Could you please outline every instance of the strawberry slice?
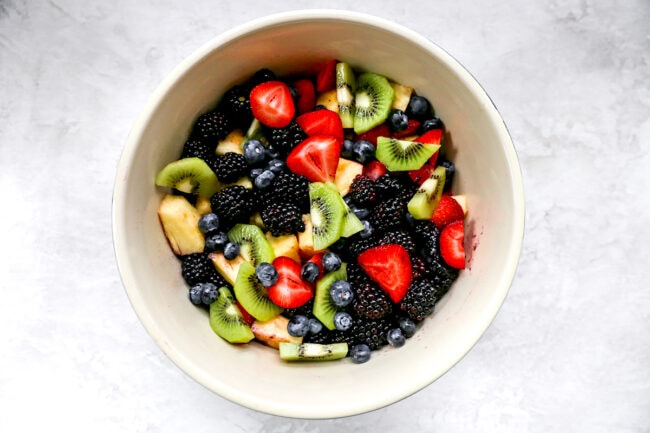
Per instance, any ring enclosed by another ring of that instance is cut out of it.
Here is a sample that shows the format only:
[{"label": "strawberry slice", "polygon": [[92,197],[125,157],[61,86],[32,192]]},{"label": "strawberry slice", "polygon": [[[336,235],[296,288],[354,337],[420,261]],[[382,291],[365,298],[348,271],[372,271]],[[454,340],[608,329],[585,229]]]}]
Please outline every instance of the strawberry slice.
[{"label": "strawberry slice", "polygon": [[301,264],[290,258],[285,256],[281,256],[274,259],[273,264],[278,273],[278,281],[267,289],[269,298],[277,305],[283,308],[296,308],[301,306],[308,302],[314,295],[313,287],[301,278]]},{"label": "strawberry slice", "polygon": [[464,220],[457,220],[445,226],[440,233],[439,243],[441,255],[444,261],[450,266],[457,269],[464,269],[465,267],[464,229]]},{"label": "strawberry slice", "polygon": [[333,136],[329,135],[316,135],[307,138],[294,148],[288,156],[286,162],[288,168],[294,173],[305,177],[312,182],[333,182],[335,178],[342,146],[342,142]]},{"label": "strawberry slice", "polygon": [[256,319],[249,313],[244,308],[239,302],[240,301],[236,301],[236,305],[239,309],[241,313],[246,324],[251,325]]},{"label": "strawberry slice", "polygon": [[[430,177],[434,170],[437,162],[438,152],[437,150],[420,169],[409,171],[408,174],[415,183],[421,184]],[[442,130],[430,130],[418,137],[417,141],[421,143],[440,145],[442,137]]]},{"label": "strawberry slice", "polygon": [[303,79],[299,79],[293,82],[293,85],[297,91],[298,95],[296,103],[296,109],[299,114],[305,113],[314,109],[316,99],[315,88],[313,83],[310,79],[304,78]]},{"label": "strawberry slice", "polygon": [[336,88],[336,66],[338,62],[336,59],[332,59],[327,61],[323,67],[319,71],[316,77],[316,90],[319,92],[325,92]]},{"label": "strawberry slice", "polygon": [[295,114],[295,105],[288,85],[281,81],[273,80],[262,83],[256,86],[251,90],[250,97],[250,104],[253,115],[263,124],[269,127],[276,128],[282,128],[288,126]]},{"label": "strawberry slice", "polygon": [[449,195],[443,194],[440,199],[440,200],[433,213],[431,219],[436,225],[440,229],[453,222],[464,219],[464,213],[462,208],[458,202],[454,198]]},{"label": "strawberry slice", "polygon": [[389,137],[392,134],[387,124],[383,123],[379,125],[364,133],[360,134],[356,136],[356,140],[367,140],[375,146],[377,145],[377,138],[381,136]]},{"label": "strawberry slice", "polygon": [[296,122],[300,127],[308,136],[321,135],[329,135],[333,136],[342,143],[344,138],[344,133],[340,116],[335,112],[325,109],[319,109],[321,110],[310,111],[300,115],[296,118]]},{"label": "strawberry slice", "polygon": [[385,166],[381,162],[376,160],[372,160],[364,166],[362,174],[366,176],[375,181],[380,177],[386,174],[387,170]]},{"label": "strawberry slice", "polygon": [[441,144],[443,129],[435,129],[426,132],[418,137],[417,141],[423,143],[432,144],[436,144],[440,145]]},{"label": "strawberry slice", "polygon": [[324,268],[322,262],[322,260],[324,253],[320,252],[321,253],[317,253],[310,258],[307,262],[312,262],[316,264],[318,266],[319,270],[319,275],[317,279],[317,280],[321,278],[324,274],[325,273]]},{"label": "strawberry slice", "polygon": [[388,294],[392,301],[396,303],[400,302],[405,295],[412,281],[412,266],[409,255],[405,248],[398,244],[387,244],[367,249],[359,255],[357,261],[369,277],[374,281]]},{"label": "strawberry slice", "polygon": [[393,132],[392,135],[395,138],[402,138],[410,136],[415,135],[420,127],[421,123],[417,120],[413,119],[409,119],[407,126],[404,130],[397,132]]}]

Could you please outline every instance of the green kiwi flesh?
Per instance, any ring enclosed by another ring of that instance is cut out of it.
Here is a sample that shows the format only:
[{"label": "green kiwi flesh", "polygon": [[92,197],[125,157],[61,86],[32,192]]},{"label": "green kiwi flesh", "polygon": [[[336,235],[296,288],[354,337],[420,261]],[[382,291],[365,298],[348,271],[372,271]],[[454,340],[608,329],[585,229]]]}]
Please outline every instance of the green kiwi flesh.
[{"label": "green kiwi flesh", "polygon": [[272,247],[261,228],[253,224],[237,224],[229,230],[228,235],[229,240],[240,245],[240,255],[248,262],[255,267],[261,263],[265,262],[270,263],[274,260],[275,254]]},{"label": "green kiwi flesh", "polygon": [[168,164],[156,174],[155,184],[162,187],[172,188],[187,194],[194,194],[207,197],[211,197],[219,188],[219,182],[215,174],[205,161],[197,157],[190,157],[177,160]]},{"label": "green kiwi flesh", "polygon": [[324,250],[339,239],[342,231],[345,212],[345,208],[339,193],[334,184],[318,182],[309,183],[310,214],[312,225],[313,244],[316,251]]},{"label": "green kiwi flesh", "polygon": [[344,342],[340,343],[323,344],[311,343],[304,343],[300,344],[289,342],[279,342],[279,355],[282,360],[289,361],[327,361],[341,359],[346,357],[348,352],[348,344]]},{"label": "green kiwi flesh", "polygon": [[345,212],[343,218],[343,226],[341,232],[341,237],[349,237],[363,230],[364,230],[364,226],[360,219],[352,212],[348,206],[342,198],[341,199],[342,203],[345,209]]},{"label": "green kiwi flesh", "polygon": [[347,280],[347,268],[346,263],[343,263],[341,267],[336,271],[332,271],[324,275],[321,279],[317,281],[312,312],[316,318],[322,322],[324,326],[331,330],[335,330],[334,315],[341,309],[334,304],[330,295],[330,286],[337,280]]},{"label": "green kiwi flesh", "polygon": [[283,309],[275,304],[268,296],[267,290],[259,281],[256,276],[255,267],[244,260],[240,265],[233,289],[234,289],[235,297],[246,311],[257,320],[264,321],[272,319],[281,313]]},{"label": "green kiwi flesh", "polygon": [[377,141],[376,158],[385,165],[389,171],[401,171],[418,170],[427,162],[440,147],[440,145],[434,144],[422,143],[415,141],[403,140],[387,137],[378,137]]},{"label": "green kiwi flesh", "polygon": [[409,201],[407,205],[408,212],[416,219],[421,220],[429,220],[433,214],[441,198],[445,183],[446,171],[444,167],[438,165],[434,170],[430,177],[422,183],[420,187]]},{"label": "green kiwi flesh", "polygon": [[240,309],[237,307],[236,302],[231,292],[226,286],[219,289],[219,296],[216,301],[209,305],[209,321],[211,329],[218,335],[230,343],[247,343],[253,339],[254,335],[252,331],[245,321]]},{"label": "green kiwi flesh", "polygon": [[394,91],[386,77],[375,73],[366,72],[360,75],[357,79],[357,85],[355,93],[354,129],[355,133],[360,134],[368,131],[384,122],[387,118],[390,112],[394,95]]},{"label": "green kiwi flesh", "polygon": [[344,62],[339,62],[336,66],[336,84],[339,116],[340,116],[343,128],[352,128],[354,125],[354,104],[356,85],[356,78],[352,69],[348,63]]}]

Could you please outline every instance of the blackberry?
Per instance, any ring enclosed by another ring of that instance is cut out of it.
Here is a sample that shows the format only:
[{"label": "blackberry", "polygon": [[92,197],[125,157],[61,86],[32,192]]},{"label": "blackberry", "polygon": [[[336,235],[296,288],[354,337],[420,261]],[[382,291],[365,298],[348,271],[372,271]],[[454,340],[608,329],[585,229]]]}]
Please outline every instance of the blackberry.
[{"label": "blackberry", "polygon": [[405,195],[410,199],[417,189],[417,185],[409,178],[407,180],[405,176],[398,176],[394,174],[387,173],[379,177],[375,182],[375,189],[380,199],[385,199],[401,195]]},{"label": "blackberry", "polygon": [[413,278],[417,278],[425,276],[429,273],[429,269],[427,264],[420,256],[416,255],[411,255],[411,261]]},{"label": "blackberry", "polygon": [[347,331],[350,335],[345,338],[349,345],[352,345],[364,343],[368,345],[371,350],[376,350],[387,344],[387,335],[388,331],[396,327],[395,321],[393,316],[387,316],[376,320],[362,320],[358,318],[354,321],[353,328],[349,331]]},{"label": "blackberry", "polygon": [[267,134],[271,147],[278,152],[279,156],[285,159],[289,155],[290,151],[308,137],[307,135],[294,120],[286,128],[276,128],[270,129],[270,133]]},{"label": "blackberry", "polygon": [[382,235],[378,242],[380,245],[393,244],[398,244],[404,247],[410,256],[416,253],[416,243],[411,233],[405,230],[395,230],[386,232]]},{"label": "blackberry", "polygon": [[248,82],[248,85],[251,89],[257,85],[269,81],[276,80],[277,76],[274,72],[267,68],[263,68],[256,71]]},{"label": "blackberry", "polygon": [[196,138],[202,140],[218,141],[224,139],[228,133],[232,131],[232,123],[229,117],[224,113],[220,111],[211,111],[200,115],[194,124],[192,132],[192,138]]},{"label": "blackberry", "polygon": [[439,256],[438,260],[434,260],[427,265],[428,271],[427,275],[435,284],[439,292],[439,296],[442,297],[451,287],[453,283],[457,278],[459,274],[458,270],[449,266],[444,263],[443,259]]},{"label": "blackberry", "polygon": [[400,309],[410,317],[413,321],[420,321],[431,314],[434,311],[435,305],[440,295],[434,282],[427,278],[415,278],[411,284],[406,294],[399,304]]},{"label": "blackberry", "polygon": [[356,315],[368,319],[379,319],[393,313],[393,304],[387,294],[374,282],[367,278],[366,281],[353,285],[354,293],[354,298],[352,307]]},{"label": "blackberry", "polygon": [[213,169],[220,182],[227,183],[231,183],[235,182],[247,174],[248,170],[248,165],[243,155],[233,152],[228,152],[223,155],[216,157],[212,166]]},{"label": "blackberry", "polygon": [[256,195],[261,208],[273,203],[290,203],[295,205],[303,213],[308,213],[310,205],[309,196],[309,181],[304,177],[288,171],[283,171],[277,174],[270,187],[263,190],[257,190]]},{"label": "blackberry", "polygon": [[229,286],[223,277],[219,274],[207,253],[194,253],[181,257],[181,267],[183,279],[191,287],[201,283],[212,283],[218,288],[224,286]]},{"label": "blackberry", "polygon": [[377,195],[374,182],[370,177],[363,175],[357,175],[353,180],[351,184],[347,195],[354,204],[360,207],[366,207],[371,205],[375,202]]},{"label": "blackberry", "polygon": [[196,139],[189,139],[185,142],[180,158],[198,157],[207,162],[214,159],[215,153],[215,146],[209,144],[203,141]]},{"label": "blackberry", "polygon": [[437,260],[441,260],[440,256],[439,241],[440,231],[434,222],[424,220],[416,222],[413,229],[420,255],[425,261],[429,262]]},{"label": "blackberry", "polygon": [[362,238],[356,235],[349,239],[346,251],[342,251],[340,254],[344,260],[349,261],[355,261],[359,254],[365,250],[379,245],[378,241],[379,239],[376,235],[372,235],[366,238]]},{"label": "blackberry", "polygon": [[250,88],[243,85],[235,85],[226,92],[220,104],[220,109],[229,114],[233,121],[239,127],[243,129],[247,129],[253,119],[250,103]]},{"label": "blackberry", "polygon": [[308,317],[312,317],[313,303],[314,303],[313,298],[303,305],[299,307],[293,308],[285,308],[282,313],[285,317],[290,318],[296,315],[303,315]]},{"label": "blackberry", "polygon": [[337,343],[348,342],[350,335],[350,331],[330,330],[324,327],[321,331],[315,334],[307,334],[303,339],[304,342],[314,343],[321,344],[328,344]]},{"label": "blackberry", "polygon": [[384,232],[399,228],[405,220],[407,212],[407,202],[403,198],[398,196],[379,202],[375,207],[369,218],[369,221],[375,231]]},{"label": "blackberry", "polygon": [[265,227],[270,231],[273,236],[279,236],[289,234],[294,234],[298,232],[303,232],[305,228],[301,213],[297,206],[290,203],[282,202],[277,202],[262,209],[261,213],[261,217]]},{"label": "blackberry", "polygon": [[254,204],[253,193],[244,187],[239,185],[233,185],[224,188],[212,196],[210,200],[212,211],[219,216],[221,229],[225,231],[236,223],[247,223],[253,211]]}]

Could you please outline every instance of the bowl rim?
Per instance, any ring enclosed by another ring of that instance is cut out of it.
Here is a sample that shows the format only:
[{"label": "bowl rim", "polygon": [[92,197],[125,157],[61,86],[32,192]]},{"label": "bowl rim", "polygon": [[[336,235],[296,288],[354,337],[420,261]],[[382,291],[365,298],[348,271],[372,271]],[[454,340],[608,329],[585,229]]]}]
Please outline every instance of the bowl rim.
[{"label": "bowl rim", "polygon": [[[248,408],[274,415],[299,418],[335,418],[360,414],[384,407],[401,400],[423,389],[442,376],[467,355],[488,329],[503,304],[515,277],[520,258],[525,232],[525,202],[521,166],[509,131],[494,102],[472,74],[453,56],[429,39],[410,29],[393,21],[365,13],[336,9],[305,9],[277,13],[254,19],[238,25],[215,36],[186,57],[161,81],[140,111],[129,133],[118,161],[112,197],[111,210],[114,253],[121,281],[132,307],[147,332],[157,345],[174,364],[204,387],[231,401]],[[510,247],[511,255],[506,259],[508,266],[503,271],[501,278],[501,290],[480,317],[481,322],[467,346],[442,373],[432,372],[427,378],[426,383],[418,382],[398,395],[387,397],[376,396],[368,401],[360,401],[345,410],[340,408],[314,407],[289,409],[272,401],[263,401],[234,392],[205,377],[194,366],[192,362],[167,343],[158,326],[146,307],[135,283],[131,276],[125,237],[119,221],[124,221],[125,180],[134,161],[138,143],[154,113],[156,107],[175,84],[193,65],[219,47],[255,31],[265,28],[298,22],[329,21],[344,21],[379,28],[401,36],[441,59],[462,81],[482,105],[496,126],[511,175],[514,204],[512,211],[514,216],[513,237]]]}]

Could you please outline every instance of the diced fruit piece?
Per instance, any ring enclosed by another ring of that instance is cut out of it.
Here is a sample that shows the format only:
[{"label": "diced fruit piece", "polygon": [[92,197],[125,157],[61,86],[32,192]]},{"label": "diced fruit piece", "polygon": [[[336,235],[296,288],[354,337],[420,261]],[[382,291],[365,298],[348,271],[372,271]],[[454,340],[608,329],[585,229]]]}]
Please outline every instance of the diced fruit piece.
[{"label": "diced fruit piece", "polygon": [[198,196],[196,200],[195,207],[197,210],[201,215],[207,214],[212,212],[211,208],[210,199],[209,197],[202,196]]},{"label": "diced fruit piece", "polygon": [[364,230],[365,226],[352,210],[349,207],[341,197],[341,202],[344,207],[345,211],[343,218],[343,225],[341,231],[340,237],[349,237]]},{"label": "diced fruit piece", "polygon": [[414,136],[417,132],[420,127],[420,121],[413,119],[408,119],[406,127],[402,130],[398,132],[393,132],[392,135],[395,139],[396,138],[404,139],[405,137]]},{"label": "diced fruit piece", "polygon": [[341,119],[337,113],[327,110],[316,110],[304,113],[296,118],[296,122],[301,129],[309,136],[324,135],[329,135],[334,137],[342,143],[344,138],[343,127],[341,121]]},{"label": "diced fruit piece", "polygon": [[409,254],[403,246],[398,244],[387,244],[367,249],[360,254],[357,259],[359,264],[370,278],[378,284],[382,290],[386,292],[394,303],[400,302],[405,295],[412,281],[412,268]]},{"label": "diced fruit piece", "polygon": [[[314,282],[324,275],[325,271],[322,263],[323,253],[316,253],[308,259],[303,267],[303,273],[305,266],[311,264],[315,265],[318,271],[313,279],[308,279],[309,282]],[[306,279],[304,275],[301,272],[301,276]]]},{"label": "diced fruit piece", "polygon": [[342,158],[339,161],[335,176],[334,182],[341,196],[344,196],[348,194],[351,183],[355,177],[363,172],[365,166],[357,162]]},{"label": "diced fruit piece", "polygon": [[258,226],[250,224],[236,224],[228,233],[229,239],[240,246],[239,254],[248,262],[252,265],[256,266],[263,262],[272,262],[275,257],[273,249],[262,231]]},{"label": "diced fruit piece", "polygon": [[316,106],[320,105],[333,112],[338,113],[338,102],[337,89],[334,89],[318,94],[317,93]]},{"label": "diced fruit piece", "polygon": [[343,128],[352,128],[354,125],[354,96],[356,88],[356,79],[355,74],[349,64],[345,62],[339,62],[336,66],[336,84],[339,116],[342,122]]},{"label": "diced fruit piece", "polygon": [[197,157],[190,157],[174,161],[166,165],[157,175],[155,180],[155,184],[162,187],[172,188],[185,193],[192,194],[196,194],[207,197],[211,196],[219,189],[219,182],[215,174],[205,161]]},{"label": "diced fruit piece", "polygon": [[174,253],[178,255],[185,255],[193,253],[203,252],[204,248],[204,236],[198,228],[198,222],[201,216],[197,209],[183,196],[167,194],[162,199],[158,208],[158,215],[161,222],[164,233]]},{"label": "diced fruit piece", "polygon": [[285,256],[300,262],[298,237],[294,234],[289,234],[276,237],[269,232],[267,232],[266,237],[270,244],[274,252],[275,257]]},{"label": "diced fruit piece", "polygon": [[455,221],[464,219],[464,212],[460,205],[455,199],[448,195],[443,194],[433,212],[431,219],[436,225],[437,227],[441,229],[447,225]]},{"label": "diced fruit piece", "polygon": [[319,92],[324,92],[336,89],[336,66],[338,62],[336,59],[330,59],[322,67],[317,74],[316,79],[316,90]]},{"label": "diced fruit piece", "polygon": [[245,135],[240,144],[240,148],[243,153],[243,146],[249,141],[254,140],[261,142],[264,146],[268,146],[268,139],[264,135],[264,129],[261,122],[258,119],[254,118],[251,123]]},{"label": "diced fruit piece", "polygon": [[440,145],[442,140],[443,132],[441,129],[435,129],[426,132],[418,137],[417,141],[422,142],[420,143],[436,144]]},{"label": "diced fruit piece", "polygon": [[434,170],[430,177],[424,182],[409,201],[407,205],[408,211],[415,219],[424,220],[430,219],[442,195],[445,181],[445,171],[444,167],[438,166]]},{"label": "diced fruit piece", "polygon": [[304,214],[303,217],[303,222],[305,225],[305,230],[297,234],[298,237],[299,251],[301,258],[308,258],[312,256],[317,252],[314,247],[313,230],[313,226],[310,214]]},{"label": "diced fruit piece", "polygon": [[341,359],[347,357],[348,348],[348,344],[344,342],[340,343],[325,344],[307,343],[298,344],[286,342],[279,343],[279,354],[281,359],[287,361],[327,361]]},{"label": "diced fruit piece", "polygon": [[288,168],[294,173],[305,177],[312,182],[323,182],[334,181],[338,165],[342,142],[329,135],[316,135],[307,138],[291,151],[286,161]]},{"label": "diced fruit piece", "polygon": [[302,267],[300,262],[287,257],[279,256],[273,262],[273,266],[277,269],[278,275],[278,281],[267,289],[269,298],[277,305],[283,308],[298,308],[313,298],[314,294],[312,286],[301,278],[301,273]]},{"label": "diced fruit piece", "polygon": [[216,301],[209,305],[209,322],[212,330],[218,335],[230,343],[247,343],[253,339],[254,335],[249,326],[245,321],[241,312],[237,306],[234,298],[229,289],[222,286],[219,290],[219,296]]},{"label": "diced fruit piece", "polygon": [[343,221],[345,214],[345,209],[344,204],[334,184],[332,183],[312,182],[309,186],[310,208],[310,214],[312,227],[313,241],[313,246],[316,251],[323,250],[335,242],[340,238],[343,226]]},{"label": "diced fruit piece", "polygon": [[377,145],[377,138],[381,136],[389,137],[391,133],[390,129],[386,123],[381,123],[381,124],[367,131],[356,136],[356,140],[364,140],[368,141],[375,146]]},{"label": "diced fruit piece", "polygon": [[242,256],[238,256],[232,260],[226,259],[223,253],[219,252],[214,252],[209,254],[209,257],[212,261],[220,275],[226,280],[229,284],[234,285],[236,280],[239,269],[241,263],[246,261]]},{"label": "diced fruit piece", "polygon": [[390,111],[393,99],[394,92],[388,81],[384,76],[374,73],[367,72],[360,75],[357,80],[357,86],[355,94],[355,104],[354,127],[355,133],[360,134],[370,130],[386,120]]},{"label": "diced fruit piece", "polygon": [[217,144],[216,148],[215,153],[220,156],[225,154],[231,152],[242,154],[242,143],[244,139],[244,135],[242,131],[237,128],[229,133],[226,137]]},{"label": "diced fruit piece", "polygon": [[457,269],[464,269],[465,267],[464,229],[464,220],[458,220],[449,224],[443,228],[440,234],[440,250],[443,260],[450,266]]},{"label": "diced fruit piece", "polygon": [[313,314],[325,327],[331,330],[335,330],[334,315],[342,309],[337,307],[332,300],[330,294],[330,287],[335,281],[347,279],[347,266],[344,262],[338,270],[327,273],[316,283],[316,289],[314,299]]},{"label": "diced fruit piece", "polygon": [[364,166],[363,175],[367,176],[374,181],[375,181],[380,177],[386,174],[387,170],[385,166],[380,161],[374,160]]},{"label": "diced fruit piece", "polygon": [[299,79],[293,82],[293,86],[294,86],[298,94],[296,105],[297,112],[300,114],[313,110],[315,106],[316,98],[315,88],[313,83],[310,79],[304,78],[303,79]]},{"label": "diced fruit piece", "polygon": [[394,96],[391,108],[406,111],[412,94],[414,90],[413,88],[399,83],[391,82],[391,86],[394,92]]},{"label": "diced fruit piece", "polygon": [[461,207],[463,211],[464,216],[467,216],[468,210],[467,196],[462,194],[457,194],[459,195],[452,195],[453,198],[458,202]]},{"label": "diced fruit piece", "polygon": [[271,347],[278,349],[281,342],[285,342],[297,344],[301,344],[303,339],[300,337],[291,336],[287,331],[287,327],[289,319],[281,315],[276,316],[276,317],[266,321],[255,320],[250,327],[256,339]]},{"label": "diced fruit piece", "polygon": [[416,170],[422,167],[427,160],[439,149],[439,145],[437,145],[403,140],[387,137],[379,137],[377,140],[376,158],[385,165],[389,171],[403,171]]},{"label": "diced fruit piece", "polygon": [[252,89],[250,97],[251,109],[254,117],[266,126],[274,128],[283,128],[289,125],[295,114],[295,107],[289,87],[283,81],[271,80],[258,85]]},{"label": "diced fruit piece", "polygon": [[250,326],[254,323],[256,319],[245,310],[241,304],[240,304],[237,300],[236,305],[239,309],[243,317],[245,322]]},{"label": "diced fruit piece", "polygon": [[236,298],[246,310],[251,315],[258,320],[264,321],[272,319],[284,310],[274,303],[269,297],[267,289],[258,281],[255,272],[256,267],[245,261],[241,263],[235,283],[233,287]]},{"label": "diced fruit piece", "polygon": [[428,179],[431,175],[435,169],[435,160],[436,162],[438,152],[436,152],[431,158],[422,165],[422,167],[416,170],[412,170],[408,171],[409,177],[416,183],[420,185]]}]

